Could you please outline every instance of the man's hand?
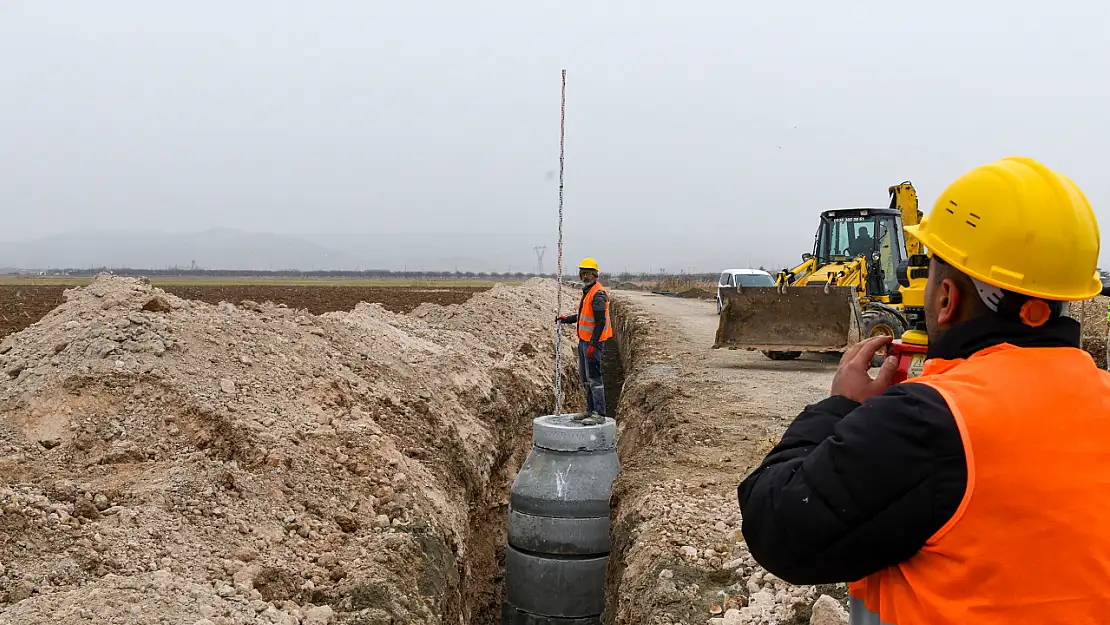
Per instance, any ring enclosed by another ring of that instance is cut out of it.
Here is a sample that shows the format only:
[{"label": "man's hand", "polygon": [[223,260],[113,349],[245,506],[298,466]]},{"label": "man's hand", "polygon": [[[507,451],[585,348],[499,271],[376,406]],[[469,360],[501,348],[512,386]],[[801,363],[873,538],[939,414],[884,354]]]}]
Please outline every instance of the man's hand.
[{"label": "man's hand", "polygon": [[858,343],[850,348],[843,356],[832,383],[831,394],[843,396],[861,403],[871,397],[881,394],[890,386],[897,368],[897,358],[889,357],[885,359],[876,378],[872,379],[868,372],[872,358],[877,352],[892,341],[891,336],[877,336]]},{"label": "man's hand", "polygon": [[596,354],[596,347],[594,344],[590,344],[587,346],[586,355],[588,359],[594,359]]},{"label": "man's hand", "polygon": [[565,315],[561,316],[557,316],[555,320],[557,324],[565,324],[567,321],[568,317]]}]

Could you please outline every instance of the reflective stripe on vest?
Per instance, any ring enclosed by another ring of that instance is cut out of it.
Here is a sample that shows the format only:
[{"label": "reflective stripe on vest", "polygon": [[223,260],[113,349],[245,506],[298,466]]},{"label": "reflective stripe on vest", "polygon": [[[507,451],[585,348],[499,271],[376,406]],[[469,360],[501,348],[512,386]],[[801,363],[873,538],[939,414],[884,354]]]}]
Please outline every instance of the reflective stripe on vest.
[{"label": "reflective stripe on vest", "polygon": [[[591,341],[596,321],[593,314],[592,302],[596,293],[604,290],[599,281],[595,282],[592,288],[585,293],[580,303],[578,315],[578,336],[581,341]],[[609,312],[609,298],[606,296],[604,325],[599,341],[607,341],[613,334]]]},{"label": "reflective stripe on vest", "polygon": [[1076,348],[1022,348],[1002,344],[976,353],[967,360],[927,360],[923,374],[910,382],[928,385],[941,394],[957,421],[968,464],[968,487],[955,515],[912,558],[849,585],[851,595],[867,607],[851,623],[880,623],[892,625],[929,625],[971,623],[978,625],[1105,623],[1110,612],[1110,374],[1097,368],[1089,354]]}]

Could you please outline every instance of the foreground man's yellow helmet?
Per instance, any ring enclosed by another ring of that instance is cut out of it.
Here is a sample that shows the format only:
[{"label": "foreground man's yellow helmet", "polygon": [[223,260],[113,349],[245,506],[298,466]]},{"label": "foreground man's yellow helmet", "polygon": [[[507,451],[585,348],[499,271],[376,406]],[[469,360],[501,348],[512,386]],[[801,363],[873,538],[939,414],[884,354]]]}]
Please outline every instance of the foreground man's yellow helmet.
[{"label": "foreground man's yellow helmet", "polygon": [[1070,179],[1029,158],[1009,157],[974,169],[958,178],[941,193],[931,211],[918,226],[906,226],[905,231],[919,240],[933,253],[969,276],[1006,290],[1048,300],[1074,301],[1087,299],[1099,294],[1102,288],[1097,269],[1100,250],[1100,237],[1096,218],[1085,195]]}]

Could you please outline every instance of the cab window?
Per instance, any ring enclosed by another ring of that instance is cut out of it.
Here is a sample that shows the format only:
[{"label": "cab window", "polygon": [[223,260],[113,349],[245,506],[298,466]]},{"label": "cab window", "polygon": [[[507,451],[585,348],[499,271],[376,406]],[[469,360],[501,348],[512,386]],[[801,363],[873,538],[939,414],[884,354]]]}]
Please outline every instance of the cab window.
[{"label": "cab window", "polygon": [[893,294],[899,290],[896,271],[897,266],[907,260],[900,228],[898,228],[898,222],[894,217],[886,216],[876,220],[878,233],[876,250],[879,254],[879,265],[882,272],[882,285],[884,293]]},{"label": "cab window", "polygon": [[870,257],[876,248],[877,220],[869,216],[840,216],[824,223],[818,243],[818,258],[821,265],[836,262],[843,262],[859,256]]}]

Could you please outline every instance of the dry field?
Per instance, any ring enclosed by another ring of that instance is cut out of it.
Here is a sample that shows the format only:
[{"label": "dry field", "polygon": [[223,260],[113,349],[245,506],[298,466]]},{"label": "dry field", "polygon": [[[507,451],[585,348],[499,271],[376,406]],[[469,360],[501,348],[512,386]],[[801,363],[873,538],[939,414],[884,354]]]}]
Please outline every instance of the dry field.
[{"label": "dry field", "polygon": [[[303,309],[315,314],[351,310],[360,302],[381,303],[387,310],[406,314],[422,303],[450,305],[463,303],[476,293],[487,290],[492,284],[471,283],[466,285],[454,284],[423,286],[400,282],[391,284],[385,281],[369,284],[346,284],[335,281],[274,281],[267,283],[250,283],[231,280],[223,281],[178,280],[155,284],[180,297],[215,304],[224,301],[237,304],[245,300],[263,303],[270,301],[296,309]],[[74,285],[51,281],[9,280],[0,284],[0,338],[19,331],[33,323],[64,301],[63,292]]]}]

